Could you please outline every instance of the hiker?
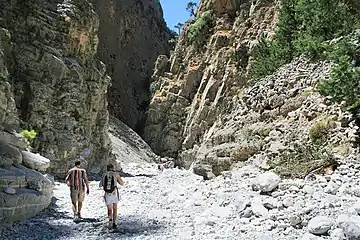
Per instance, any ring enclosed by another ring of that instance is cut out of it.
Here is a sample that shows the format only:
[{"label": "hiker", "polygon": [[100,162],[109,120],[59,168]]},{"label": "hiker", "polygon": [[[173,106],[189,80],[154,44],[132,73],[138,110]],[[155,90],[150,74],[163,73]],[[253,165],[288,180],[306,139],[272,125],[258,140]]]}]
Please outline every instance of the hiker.
[{"label": "hiker", "polygon": [[115,172],[115,168],[113,164],[109,164],[108,166],[107,164],[107,171],[103,176],[99,184],[99,187],[103,187],[103,189],[105,192],[104,196],[104,200],[107,206],[109,222],[109,226],[115,228],[116,228],[117,218],[117,205],[120,199],[119,192],[117,187],[117,183],[118,183],[123,186],[124,182],[118,173]]},{"label": "hiker", "polygon": [[80,169],[81,161],[77,160],[76,162],[75,160],[75,167],[69,170],[65,179],[65,180],[67,184],[70,188],[70,194],[74,216],[74,220],[78,220],[82,218],[81,215],[81,211],[83,203],[85,196],[85,184],[86,186],[86,194],[89,194],[89,184],[86,172],[86,170],[81,168]]}]

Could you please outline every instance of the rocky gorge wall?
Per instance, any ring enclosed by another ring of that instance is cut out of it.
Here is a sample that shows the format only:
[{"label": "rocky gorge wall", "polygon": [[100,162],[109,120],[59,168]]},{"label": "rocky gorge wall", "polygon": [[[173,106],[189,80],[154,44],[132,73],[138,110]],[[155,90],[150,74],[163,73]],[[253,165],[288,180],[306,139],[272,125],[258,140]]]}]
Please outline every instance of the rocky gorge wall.
[{"label": "rocky gorge wall", "polygon": [[334,104],[313,90],[319,80],[329,78],[331,62],[312,63],[305,58],[299,58],[280,69],[274,74],[263,79],[255,84],[250,83],[250,68],[253,57],[254,46],[258,43],[261,34],[270,39],[276,30],[279,1],[266,0],[248,1],[205,0],[200,2],[195,20],[186,22],[174,52],[169,59],[165,56],[160,56],[157,61],[152,83],[153,93],[148,112],[144,137],[158,155],[174,157],[179,167],[192,168],[194,172],[208,179],[234,167],[250,163],[267,169],[274,168],[283,176],[294,177],[303,177],[310,172],[321,169],[325,166],[334,167],[338,158],[355,151],[353,144],[356,140],[357,129],[354,118],[348,113],[343,111],[340,105]]},{"label": "rocky gorge wall", "polygon": [[188,168],[194,160],[181,161],[182,155],[197,148],[203,141],[204,136],[222,114],[231,112],[232,108],[236,103],[242,88],[246,83],[248,63],[253,46],[263,32],[273,32],[276,25],[276,17],[278,5],[278,1],[235,1],[213,0],[211,1],[201,1],[195,18],[201,19],[204,14],[211,13],[212,22],[206,22],[194,42],[190,42],[190,31],[191,25],[195,26],[196,21],[186,23],[180,36],[174,52],[169,60],[165,57],[159,59],[153,78],[152,86],[153,90],[153,96],[149,107],[144,137],[156,153],[166,156],[176,157],[182,163],[178,163]]},{"label": "rocky gorge wall", "polygon": [[150,99],[149,85],[155,61],[158,55],[163,54],[169,55],[170,47],[168,41],[171,38],[170,33],[163,18],[163,13],[159,1],[151,0],[125,0],[121,1],[105,0],[93,0],[94,7],[99,16],[100,20],[98,56],[106,64],[108,73],[112,79],[112,84],[108,94],[110,114],[121,120],[138,133],[142,133],[144,127],[145,115]]},{"label": "rocky gorge wall", "polygon": [[[108,157],[110,150],[110,145],[107,133],[108,123],[108,118],[106,92],[111,80],[105,73],[105,65],[95,58],[98,42],[97,32],[99,27],[99,20],[90,3],[84,0],[76,0],[60,2],[51,2],[39,0],[24,1],[2,0],[0,4],[0,27],[7,29],[10,47],[6,48],[7,53],[5,61],[9,81],[2,87],[4,99],[2,108],[18,116],[19,124],[9,118],[4,119],[7,124],[13,124],[10,130],[33,129],[37,132],[37,137],[32,145],[35,151],[39,152],[51,160],[50,172],[62,177],[73,163],[74,159],[82,158],[86,160],[88,168],[98,172]],[[13,96],[9,94],[12,90]]]},{"label": "rocky gorge wall", "polygon": [[52,197],[53,184],[50,179],[33,169],[44,171],[49,167],[50,161],[44,157],[32,153],[27,150],[27,143],[22,139],[13,134],[5,131],[18,124],[18,120],[14,97],[6,62],[9,53],[10,43],[10,33],[5,29],[0,27],[0,92],[1,100],[0,105],[1,109],[0,130],[0,190],[0,227],[5,224],[24,219],[35,215],[49,205]]}]

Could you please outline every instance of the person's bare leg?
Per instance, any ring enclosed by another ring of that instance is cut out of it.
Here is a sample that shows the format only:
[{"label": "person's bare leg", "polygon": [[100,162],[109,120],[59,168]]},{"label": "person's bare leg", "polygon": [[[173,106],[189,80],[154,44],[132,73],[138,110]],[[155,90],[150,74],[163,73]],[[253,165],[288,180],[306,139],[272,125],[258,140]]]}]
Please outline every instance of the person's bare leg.
[{"label": "person's bare leg", "polygon": [[82,208],[83,203],[79,201],[78,202],[78,209],[77,210],[79,211],[77,211],[79,218],[81,217],[80,213]]},{"label": "person's bare leg", "polygon": [[109,221],[112,221],[113,220],[112,215],[113,217],[113,208],[112,204],[109,204],[108,206],[107,204],[108,214]]},{"label": "person's bare leg", "polygon": [[117,222],[117,204],[114,203],[113,206],[113,223],[116,224]]},{"label": "person's bare leg", "polygon": [[114,226],[113,225],[112,212],[113,214],[112,204],[108,204],[110,205],[107,205],[108,212],[109,226],[110,227]]},{"label": "person's bare leg", "polygon": [[72,208],[74,213],[77,213],[77,202],[72,202]]}]

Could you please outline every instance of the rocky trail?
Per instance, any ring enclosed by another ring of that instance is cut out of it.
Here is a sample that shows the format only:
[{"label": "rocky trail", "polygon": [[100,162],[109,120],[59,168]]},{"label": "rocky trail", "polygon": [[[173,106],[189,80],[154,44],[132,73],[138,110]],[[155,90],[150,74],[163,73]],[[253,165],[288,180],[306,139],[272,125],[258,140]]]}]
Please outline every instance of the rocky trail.
[{"label": "rocky trail", "polygon": [[332,175],[315,175],[305,180],[280,180],[275,174],[263,173],[257,168],[249,166],[227,172],[212,180],[206,181],[188,171],[176,169],[165,169],[161,171],[150,165],[146,167],[138,165],[132,167],[133,171],[128,171],[134,177],[123,177],[128,184],[120,190],[122,198],[119,208],[118,230],[109,230],[106,225],[106,209],[102,199],[102,191],[98,189],[98,181],[91,181],[91,195],[87,196],[82,215],[84,219],[79,223],[73,223],[67,187],[62,183],[57,183],[54,192],[54,202],[49,209],[36,217],[17,224],[1,232],[0,239],[126,239],[304,239],[360,239],[360,206],[358,202],[360,195],[359,181],[356,176],[360,173],[360,164],[341,165]]}]

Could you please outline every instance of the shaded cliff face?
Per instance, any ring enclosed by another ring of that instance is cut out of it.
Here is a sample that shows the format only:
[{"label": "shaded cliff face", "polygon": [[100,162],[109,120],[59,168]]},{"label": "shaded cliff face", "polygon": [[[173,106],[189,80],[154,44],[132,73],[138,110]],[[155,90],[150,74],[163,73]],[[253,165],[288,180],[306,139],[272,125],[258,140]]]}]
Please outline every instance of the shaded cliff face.
[{"label": "shaded cliff face", "polygon": [[125,0],[121,1],[105,0],[93,0],[94,7],[100,18],[99,41],[100,39],[98,54],[101,60],[106,64],[108,72],[112,79],[112,85],[108,93],[110,113],[124,122],[137,132],[141,133],[144,126],[144,118],[146,109],[149,103],[150,96],[149,91],[150,77],[152,74],[154,63],[159,54],[169,54],[169,46],[168,42],[170,35],[165,23],[163,19],[161,6],[154,0]]},{"label": "shaded cliff face", "polygon": [[96,34],[99,26],[98,18],[90,3],[84,0],[77,0],[65,1],[61,3],[37,0],[28,1],[4,0],[0,2],[0,26],[8,29],[12,40],[11,54],[7,61],[9,75],[14,93],[17,111],[23,129],[35,129],[38,135],[33,147],[38,151],[51,160],[50,171],[58,175],[64,175],[69,167],[73,165],[73,161],[81,156],[87,161],[87,167],[96,171],[103,165],[108,156],[110,146],[107,133],[108,123],[108,118],[106,92],[111,79],[105,75],[105,66],[94,58],[97,50],[98,39]]}]

